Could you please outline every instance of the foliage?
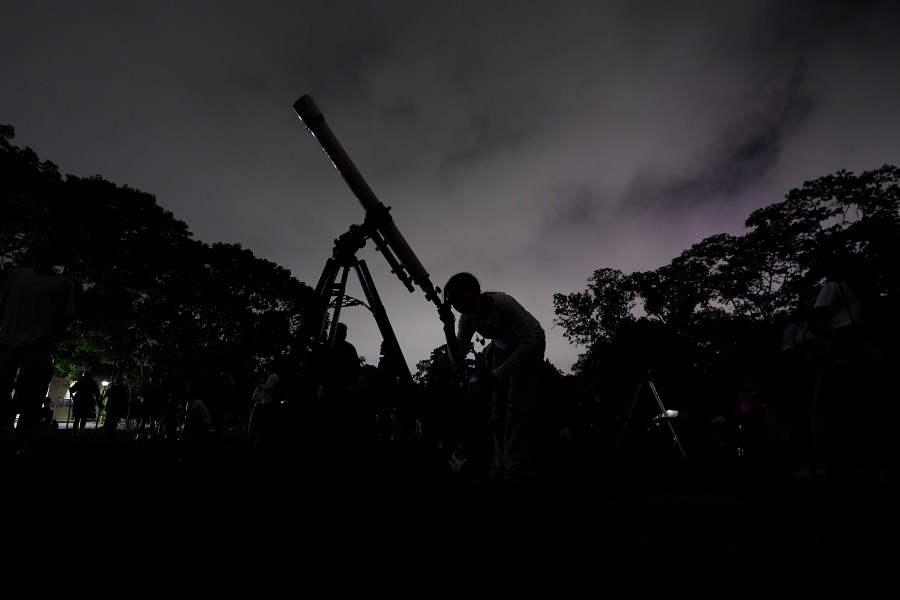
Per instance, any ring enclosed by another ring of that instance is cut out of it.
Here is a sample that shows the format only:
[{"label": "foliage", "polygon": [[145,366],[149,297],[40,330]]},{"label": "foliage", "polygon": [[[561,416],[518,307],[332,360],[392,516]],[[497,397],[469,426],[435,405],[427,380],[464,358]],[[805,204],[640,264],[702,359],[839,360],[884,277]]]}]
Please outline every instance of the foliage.
[{"label": "foliage", "polygon": [[54,201],[61,179],[56,165],[48,161],[41,161],[31,149],[21,149],[11,144],[15,133],[14,127],[0,125],[0,214],[4,215],[0,221],[0,275],[4,276],[21,261],[24,254],[34,241],[39,232],[45,229],[33,227],[37,223],[49,224],[48,213]]},{"label": "foliage", "polygon": [[[61,176],[55,164],[13,144],[14,128],[0,125],[0,279],[21,263],[31,245],[49,236],[66,250],[65,272],[76,284],[76,318],[56,357],[58,374],[69,377],[87,369],[125,372],[133,382],[143,378],[146,368],[185,373],[226,367],[240,380],[253,382],[275,365],[298,365],[309,351],[307,329],[320,324],[304,315],[320,315],[322,298],[284,269],[235,244],[198,242],[185,224],[158,205],[153,195],[97,177]],[[556,321],[570,342],[585,349],[573,369],[581,378],[600,370],[630,381],[651,370],[670,370],[708,381],[730,377],[736,363],[748,364],[777,345],[781,329],[801,293],[821,281],[820,261],[827,253],[846,253],[858,259],[860,273],[874,291],[881,335],[892,340],[898,333],[897,318],[886,308],[900,299],[900,279],[896,271],[900,250],[900,168],[888,165],[857,175],[845,170],[810,181],[788,192],[784,200],[751,212],[743,235],[717,234],[698,242],[658,269],[627,274],[604,266],[589,275],[585,291],[553,296]],[[416,383],[426,389],[443,370],[443,346],[417,364]],[[480,353],[473,347],[468,359],[472,368]]]},{"label": "foliage", "polygon": [[718,234],[702,240],[657,270],[627,274],[608,268],[600,268],[589,277],[586,291],[554,295],[555,323],[564,328],[567,339],[586,348],[575,367],[576,372],[587,373],[597,369],[616,373],[637,372],[668,367],[683,374],[695,372],[697,380],[731,373],[735,364],[752,365],[777,349],[783,324],[803,291],[820,283],[822,274],[818,267],[824,256],[837,253],[853,256],[862,267],[858,274],[875,292],[877,318],[882,335],[888,340],[897,335],[897,318],[885,308],[900,300],[900,280],[896,267],[900,246],[900,168],[888,165],[856,175],[844,170],[806,183],[788,193],[784,200],[752,212],[745,224],[749,230],[743,235]]},{"label": "foliage", "polygon": [[557,319],[555,322],[565,328],[564,337],[577,344],[590,346],[600,341],[608,341],[623,324],[633,319],[632,312],[634,308],[634,291],[625,284],[625,278],[620,271],[608,268],[596,270],[589,278],[587,291],[573,294],[554,294],[553,299]]},{"label": "foliage", "polygon": [[0,126],[0,200],[4,216],[0,229],[0,277],[21,263],[30,244],[47,235],[65,251],[65,273],[76,284],[76,312],[67,338],[59,345],[56,363],[58,374],[70,378],[89,368],[100,374],[125,373],[131,382],[142,382],[148,368],[163,370],[184,379],[191,373],[205,373],[226,367],[238,381],[254,382],[274,364],[301,356],[304,342],[297,339],[298,327],[315,292],[278,265],[258,258],[239,245],[216,243],[210,245],[194,240],[186,224],[158,205],[154,196],[127,186],[119,186],[98,176],[83,178],[68,175],[63,179],[53,163],[40,161],[33,151],[12,145],[13,127]]}]

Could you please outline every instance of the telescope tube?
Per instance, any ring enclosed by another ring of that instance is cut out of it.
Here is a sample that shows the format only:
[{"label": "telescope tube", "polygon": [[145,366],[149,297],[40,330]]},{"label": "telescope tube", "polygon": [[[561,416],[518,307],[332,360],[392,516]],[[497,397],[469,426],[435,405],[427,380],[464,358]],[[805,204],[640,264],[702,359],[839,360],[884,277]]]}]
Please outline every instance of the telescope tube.
[{"label": "telescope tube", "polygon": [[[293,106],[300,119],[321,145],[334,166],[344,179],[362,206],[367,212],[385,209],[356,167],[328,126],[323,115],[309,95],[304,95],[295,102]],[[434,287],[430,281],[429,275],[396,226],[391,217],[379,226],[379,231],[415,282],[425,293],[427,298],[441,308],[441,302]]]}]

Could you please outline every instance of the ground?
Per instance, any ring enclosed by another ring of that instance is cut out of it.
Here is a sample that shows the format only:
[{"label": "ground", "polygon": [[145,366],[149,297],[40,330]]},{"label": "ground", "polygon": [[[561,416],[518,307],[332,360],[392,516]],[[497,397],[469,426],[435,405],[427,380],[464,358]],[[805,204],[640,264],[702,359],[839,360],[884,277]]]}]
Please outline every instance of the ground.
[{"label": "ground", "polygon": [[165,441],[137,442],[128,430],[109,440],[98,430],[77,441],[65,430],[40,432],[30,455],[16,454],[13,442],[4,441],[2,461],[4,505],[9,523],[4,536],[4,571],[41,584],[68,586],[89,576],[92,585],[129,585],[135,593],[156,588],[208,594],[310,591],[318,596],[366,593],[419,597],[497,591],[528,596],[632,598],[657,598],[669,592],[703,598],[779,598],[832,591],[848,585],[861,597],[892,583],[898,527],[896,484],[878,480],[797,481],[781,465],[734,460],[697,463],[687,459],[598,460],[569,469],[563,464],[536,487],[510,490],[494,488],[453,474],[439,455],[411,445],[387,451],[365,468],[328,461],[328,451],[288,437],[264,452],[237,433],[202,442]]}]

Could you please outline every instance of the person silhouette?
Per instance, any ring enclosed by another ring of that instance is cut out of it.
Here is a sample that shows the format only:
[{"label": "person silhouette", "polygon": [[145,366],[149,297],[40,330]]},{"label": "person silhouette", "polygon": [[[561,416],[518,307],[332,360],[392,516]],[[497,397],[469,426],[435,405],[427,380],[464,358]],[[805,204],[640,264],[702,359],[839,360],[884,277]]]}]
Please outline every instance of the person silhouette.
[{"label": "person silhouette", "polygon": [[809,463],[793,476],[801,478],[843,477],[861,471],[876,471],[880,459],[876,450],[882,441],[878,439],[878,423],[885,415],[877,403],[877,380],[880,368],[881,354],[870,332],[870,310],[874,294],[869,288],[864,264],[846,251],[823,254],[821,266],[825,281],[816,298],[808,327],[822,342],[818,371],[814,387],[810,418],[811,431]]},{"label": "person silhouette", "polygon": [[257,405],[263,402],[263,395],[266,384],[267,378],[264,378],[258,382],[252,393],[246,418],[246,424],[244,428],[244,436],[248,437],[253,433],[252,429],[253,423],[253,414]]},{"label": "person silhouette", "polygon": [[819,290],[818,286],[811,286],[802,290],[798,295],[796,304],[784,326],[776,364],[777,390],[774,402],[785,432],[789,437],[794,459],[803,462],[809,446],[809,419],[815,379],[818,373],[816,358],[821,350],[821,340],[812,332],[808,330],[809,321]]},{"label": "person silhouette", "polygon": [[281,362],[277,362],[272,365],[263,385],[254,395],[255,401],[250,414],[247,435],[251,444],[254,461],[258,464],[265,464],[274,465],[279,463],[282,457],[280,453],[283,411],[287,388],[284,379],[281,374],[287,370],[287,365]]},{"label": "person silhouette", "polygon": [[69,389],[72,400],[73,435],[77,437],[83,434],[87,421],[95,419],[101,400],[101,391],[99,386],[92,377],[90,371],[86,371]]},{"label": "person silhouette", "polygon": [[230,368],[226,365],[221,365],[215,371],[211,378],[210,392],[207,404],[212,412],[213,422],[212,427],[216,437],[219,438],[226,433],[226,429],[238,428],[234,426],[239,422],[238,409],[238,395],[236,383]]},{"label": "person silhouette", "polygon": [[157,437],[161,440],[172,441],[177,440],[179,431],[183,425],[189,377],[187,373],[181,372],[169,372],[168,377],[168,383],[165,389],[165,395],[166,403],[153,431],[153,437]]},{"label": "person silhouette", "polygon": [[[66,331],[74,313],[74,284],[71,279],[55,272],[61,253],[51,242],[37,242],[30,250],[28,257],[34,266],[14,269],[7,277],[0,292],[0,396],[0,423],[2,435],[15,424],[16,434],[25,442],[20,452],[31,452],[27,447],[40,420],[40,411],[53,375],[53,352],[57,341]],[[15,415],[18,411],[19,417],[16,423]]]},{"label": "person silhouette", "polygon": [[124,376],[119,374],[114,377],[113,382],[106,391],[104,395],[105,402],[106,414],[104,429],[106,437],[111,438],[115,436],[119,424],[123,419],[127,418],[129,405],[130,395],[129,389]]},{"label": "person silhouette", "polygon": [[401,405],[402,396],[398,373],[398,360],[390,348],[388,343],[382,340],[380,347],[380,357],[376,367],[378,375],[377,383],[376,416],[378,438],[382,440],[389,440],[392,436],[392,414],[396,409],[399,423],[399,417],[403,412]]},{"label": "person silhouette", "polygon": [[358,378],[362,367],[356,348],[347,340],[348,328],[345,323],[337,323],[333,342],[327,352],[324,373],[324,378],[320,386],[319,395],[320,399],[327,399],[334,402],[344,402],[351,398],[355,391]]},{"label": "person silhouette", "polygon": [[362,370],[362,365],[355,346],[347,340],[348,330],[347,325],[342,322],[335,325],[334,339],[325,356],[323,378],[320,385],[318,398],[321,410],[328,416],[327,421],[333,424],[335,431],[339,432],[339,440],[336,446],[336,459],[340,462],[349,462],[359,464],[359,432],[356,426],[355,396],[359,377]]},{"label": "person silhouette", "polygon": [[195,397],[191,401],[186,412],[183,430],[181,439],[194,442],[207,440],[210,436],[210,431],[213,424],[213,417],[206,402],[200,397]]},{"label": "person silhouette", "polygon": [[142,439],[153,436],[157,425],[165,411],[168,404],[169,394],[162,374],[155,371],[149,374],[147,382],[140,391],[141,403],[141,412],[137,427],[136,439]]},{"label": "person silhouette", "polygon": [[[493,432],[494,456],[490,471],[490,479],[508,482],[533,482],[537,476],[538,452],[542,442],[541,419],[537,389],[546,346],[544,330],[535,317],[510,295],[500,292],[482,292],[479,280],[471,273],[463,272],[451,276],[444,288],[444,303],[439,311],[451,359],[462,369],[476,332],[492,343],[491,364],[480,372],[477,382],[478,388],[492,391],[491,423]],[[460,314],[458,326],[454,315],[451,308]]]}]

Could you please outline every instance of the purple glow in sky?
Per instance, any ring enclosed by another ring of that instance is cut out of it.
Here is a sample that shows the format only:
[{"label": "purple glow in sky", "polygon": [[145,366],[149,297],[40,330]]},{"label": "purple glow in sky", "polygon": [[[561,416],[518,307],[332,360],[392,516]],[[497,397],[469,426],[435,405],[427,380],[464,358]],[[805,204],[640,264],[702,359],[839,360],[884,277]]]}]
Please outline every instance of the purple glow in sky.
[{"label": "purple glow in sky", "polygon": [[[742,233],[751,210],[779,201],[803,182],[844,169],[857,173],[900,162],[900,3],[888,1],[474,1],[394,0],[390,2],[276,1],[4,2],[0,10],[0,123],[15,127],[14,142],[57,164],[64,175],[96,176],[152,194],[203,242],[238,243],[314,287],[338,236],[365,217],[361,206],[291,107],[305,93],[313,98],[341,143],[438,286],[460,270],[475,273],[484,287],[516,296],[548,330],[548,359],[566,373],[583,350],[568,343],[553,322],[552,295],[584,290],[590,273],[605,266],[628,272],[659,268],[696,242],[716,233]],[[370,242],[362,251],[411,369],[444,341],[435,308],[420,291],[408,293]],[[377,363],[381,336],[368,310],[354,306],[341,312],[351,340],[370,363]],[[355,278],[347,293],[363,300]]]}]

